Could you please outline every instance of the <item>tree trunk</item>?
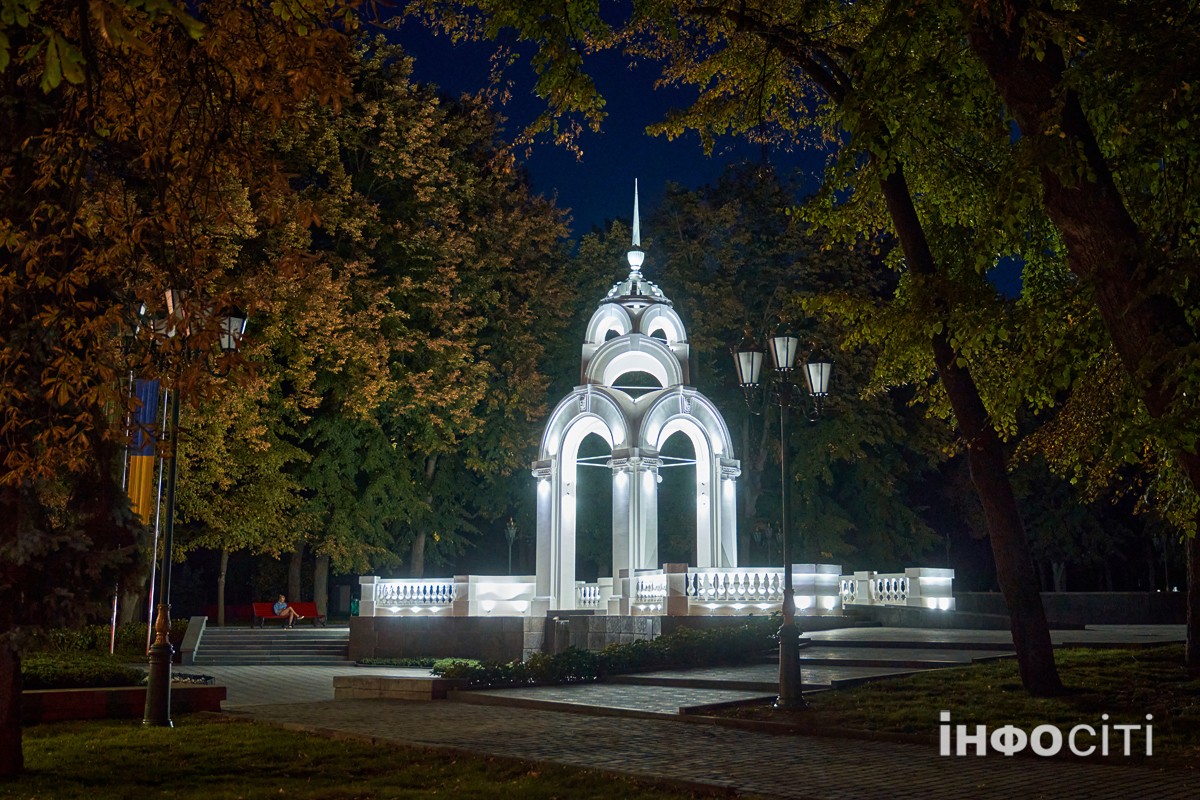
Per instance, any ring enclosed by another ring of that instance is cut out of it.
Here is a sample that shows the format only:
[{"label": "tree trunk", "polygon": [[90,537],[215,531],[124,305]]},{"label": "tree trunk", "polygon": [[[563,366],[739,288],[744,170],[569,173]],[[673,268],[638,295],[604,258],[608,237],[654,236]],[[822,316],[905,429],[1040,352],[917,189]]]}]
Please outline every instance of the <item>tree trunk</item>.
[{"label": "tree trunk", "polygon": [[1148,582],[1147,591],[1154,592],[1156,587],[1157,557],[1156,550],[1152,540],[1147,539],[1145,549],[1147,556],[1147,573]]},{"label": "tree trunk", "polygon": [[289,559],[288,578],[288,598],[293,601],[302,601],[302,567],[306,544],[302,541],[297,543],[296,548]]},{"label": "tree trunk", "polygon": [[1189,671],[1194,674],[1200,674],[1200,543],[1194,535],[1186,540],[1185,552],[1187,565],[1187,632],[1185,654],[1185,662]]},{"label": "tree trunk", "polygon": [[[976,13],[977,3],[965,2],[970,47],[980,58],[1025,137],[1042,138],[1042,146],[1063,155],[1063,163],[1045,163],[1040,171],[1045,208],[1066,243],[1068,267],[1092,287],[1096,304],[1115,349],[1154,420],[1172,414],[1176,396],[1195,402],[1180,390],[1177,352],[1196,345],[1196,337],[1181,306],[1165,291],[1156,289],[1166,269],[1183,269],[1145,243],[1122,198],[1076,92],[1062,84],[1067,61],[1060,47],[1049,40],[1032,49],[1024,39],[1029,5],[1025,0],[1013,0],[1008,20]],[[1200,450],[1195,446],[1176,455],[1195,492],[1200,492]],[[1200,629],[1189,627],[1189,648],[1200,649],[1191,634],[1200,634]]]},{"label": "tree trunk", "polygon": [[140,612],[144,604],[144,590],[139,578],[139,582],[132,582],[122,591],[118,615],[118,625],[124,625],[138,620]]},{"label": "tree trunk", "polygon": [[225,614],[226,610],[225,599],[225,594],[226,580],[229,557],[229,551],[226,549],[222,549],[220,558],[218,575],[217,580],[217,627],[225,627]]},{"label": "tree trunk", "polygon": [[427,536],[425,531],[418,531],[415,535],[411,545],[410,556],[410,577],[417,578],[423,577],[424,573],[424,557],[425,545]]},{"label": "tree trunk", "polygon": [[[1181,307],[1172,296],[1154,289],[1168,262],[1144,247],[1139,229],[1128,212],[1076,93],[1062,85],[1066,62],[1060,48],[1051,42],[1028,51],[1020,18],[1003,27],[998,19],[972,18],[968,42],[985,67],[1025,136],[1042,140],[1051,153],[1061,153],[1064,163],[1044,163],[1039,170],[1046,210],[1067,244],[1067,267],[1090,284],[1101,316],[1124,366],[1141,390],[1148,412],[1156,419],[1169,412],[1178,387],[1172,350],[1195,344],[1196,338]],[[1200,465],[1183,465],[1195,488],[1200,491]],[[1029,11],[1025,2],[1015,2],[1018,17]]]},{"label": "tree trunk", "polygon": [[[410,557],[410,577],[419,578],[424,576],[425,564],[425,551],[428,535],[425,530],[419,530],[415,535],[411,546]],[[431,489],[439,458],[439,453],[427,457],[424,470],[427,490],[426,502],[431,508],[434,500]]]},{"label": "tree trunk", "polygon": [[740,427],[740,451],[742,462],[742,472],[737,486],[741,495],[738,511],[738,530],[740,534],[737,541],[738,557],[738,566],[747,566],[750,562],[750,532],[753,528],[754,520],[754,512],[757,501],[757,495],[750,487],[751,473],[749,466],[749,435],[751,415],[743,414]]},{"label": "tree trunk", "polygon": [[318,554],[315,561],[314,576],[314,600],[320,615],[327,615],[328,595],[329,556],[325,554]]},{"label": "tree trunk", "polygon": [[[961,366],[945,328],[932,339],[933,356],[966,446],[971,474],[983,506],[994,557],[998,582],[1008,604],[1022,683],[1030,693],[1041,695],[1062,691],[1040,594],[1037,574],[1007,472],[1000,440],[991,425],[977,387],[967,367]],[[726,18],[742,29],[760,35],[822,88],[835,103],[842,103],[851,87],[851,78],[835,66],[833,59],[815,57],[806,32],[793,39],[767,19],[748,12],[745,3],[738,8],[724,7],[692,11],[702,16]],[[938,270],[900,165],[880,180],[885,202],[910,270],[930,282],[938,277]],[[943,323],[949,316],[945,297],[933,296],[934,305]],[[966,0],[969,9],[975,5]]]},{"label": "tree trunk", "polygon": [[[743,442],[742,474],[739,481],[742,492],[742,509],[740,513],[743,522],[740,530],[744,535],[739,536],[739,553],[745,552],[745,560],[739,561],[742,566],[748,565],[750,560],[750,545],[751,533],[756,527],[758,514],[757,506],[762,493],[762,481],[769,438],[769,415],[747,415],[745,420]],[[752,448],[749,443],[757,436],[756,446]]]},{"label": "tree trunk", "polygon": [[[977,387],[967,367],[959,363],[958,354],[950,343],[949,332],[944,328],[932,340],[933,357],[966,447],[971,477],[982,503],[995,563],[997,580],[1009,608],[1013,640],[1023,685],[1032,695],[1058,694],[1062,690],[1040,593],[1038,576],[1007,471],[1002,445],[989,419]],[[898,167],[880,182],[887,207],[910,269],[919,276],[935,279],[937,270],[902,170]],[[934,297],[936,307],[944,311],[942,298]]]},{"label": "tree trunk", "polygon": [[1052,563],[1053,583],[1053,592],[1062,592],[1066,591],[1065,586],[1065,572],[1066,566],[1064,562],[1057,561]]},{"label": "tree trunk", "polygon": [[0,644],[0,778],[15,776],[22,772],[24,766],[23,761],[21,715],[21,697],[22,687],[20,663],[20,653],[10,644]]}]

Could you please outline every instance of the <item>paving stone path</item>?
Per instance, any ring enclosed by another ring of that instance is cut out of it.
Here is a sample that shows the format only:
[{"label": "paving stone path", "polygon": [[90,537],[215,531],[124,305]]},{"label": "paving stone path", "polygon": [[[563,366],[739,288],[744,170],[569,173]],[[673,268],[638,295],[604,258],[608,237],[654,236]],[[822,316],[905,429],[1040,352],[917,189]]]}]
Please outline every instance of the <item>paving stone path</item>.
[{"label": "paving stone path", "polygon": [[[758,796],[815,800],[882,798],[889,800],[1127,800],[1170,800],[1200,797],[1195,778],[1189,772],[1144,766],[1127,766],[1022,756],[942,757],[933,746],[815,736],[781,735],[720,727],[680,718],[678,708],[771,694],[773,666],[765,665],[629,675],[635,684],[599,684],[461,693],[463,702],[410,703],[380,700],[332,700],[332,677],[345,674],[423,675],[425,671],[344,667],[205,667],[230,689],[226,709],[262,721],[338,735],[593,768]],[[963,663],[1004,654],[1006,633],[986,631],[917,631],[880,628],[810,635],[829,664],[804,668],[806,684],[852,678],[866,670],[894,673],[898,662]],[[1054,632],[1056,643],[1138,643],[1182,640],[1181,626],[1097,626],[1086,631]]]},{"label": "paving stone path", "polygon": [[263,721],[392,742],[551,762],[724,788],[738,793],[803,800],[856,800],[885,797],[889,800],[1106,800],[1195,798],[1198,791],[1191,773],[1026,757],[940,757],[934,747],[809,736],[784,736],[658,719],[600,717],[536,710],[448,702],[408,703],[393,701],[355,700],[244,707],[239,712]]}]

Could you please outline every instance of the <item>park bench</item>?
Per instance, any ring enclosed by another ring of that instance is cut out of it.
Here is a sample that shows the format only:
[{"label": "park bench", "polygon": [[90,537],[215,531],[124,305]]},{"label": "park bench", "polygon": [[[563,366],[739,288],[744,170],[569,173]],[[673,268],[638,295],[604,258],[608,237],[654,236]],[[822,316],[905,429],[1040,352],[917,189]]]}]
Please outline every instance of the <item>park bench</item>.
[{"label": "park bench", "polygon": [[[325,616],[319,613],[315,602],[289,602],[288,606],[295,609],[298,614],[304,617],[304,621],[311,620],[314,627],[318,625],[325,626]],[[274,604],[270,602],[252,602],[254,624],[258,627],[263,627],[267,620],[278,620],[283,621],[285,618],[275,614],[273,608]]]}]

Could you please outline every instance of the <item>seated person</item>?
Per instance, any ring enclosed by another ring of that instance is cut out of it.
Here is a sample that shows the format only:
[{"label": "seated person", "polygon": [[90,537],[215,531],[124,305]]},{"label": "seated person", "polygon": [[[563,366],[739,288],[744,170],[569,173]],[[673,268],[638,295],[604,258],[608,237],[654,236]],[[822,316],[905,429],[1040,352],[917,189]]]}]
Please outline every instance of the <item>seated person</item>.
[{"label": "seated person", "polygon": [[295,621],[300,619],[304,619],[303,615],[298,614],[295,609],[291,607],[287,604],[285,596],[280,594],[277,601],[273,606],[273,610],[276,615],[287,619],[287,627],[292,627]]}]

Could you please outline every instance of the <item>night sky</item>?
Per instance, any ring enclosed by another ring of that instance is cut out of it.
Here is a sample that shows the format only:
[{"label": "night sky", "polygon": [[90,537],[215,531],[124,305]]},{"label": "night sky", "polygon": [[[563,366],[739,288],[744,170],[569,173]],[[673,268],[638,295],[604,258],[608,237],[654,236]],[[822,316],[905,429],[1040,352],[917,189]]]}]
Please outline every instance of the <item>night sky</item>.
[{"label": "night sky", "polygon": [[[693,189],[716,181],[730,164],[763,159],[763,148],[731,136],[719,141],[711,157],[704,154],[697,134],[689,133],[673,141],[645,133],[646,126],[662,119],[669,108],[686,106],[690,99],[687,91],[656,89],[657,67],[652,64],[631,68],[627,56],[608,52],[590,58],[587,65],[607,103],[608,116],[600,133],[585,132],[581,138],[582,158],[546,140],[535,143],[524,162],[537,193],[556,198],[558,207],[570,209],[576,238],[615,219],[631,221],[633,179],[638,178],[642,217],[646,217],[660,201],[668,181]],[[394,37],[414,59],[414,77],[452,96],[475,92],[489,84],[489,58],[494,46],[489,43],[452,44],[448,38],[435,35],[414,21],[407,21]],[[526,59],[510,69],[505,78],[515,82],[510,103],[500,111],[507,118],[506,135],[512,139],[545,105],[532,91],[533,75]],[[791,151],[774,148],[767,155],[780,174],[798,178],[801,193],[815,191],[820,181],[824,155],[801,147]],[[1012,299],[1021,293],[1021,263],[1007,258],[987,276],[1000,293]]]},{"label": "night sky", "polygon": [[[581,140],[583,158],[549,142],[537,142],[524,161],[537,193],[556,198],[558,207],[571,209],[575,235],[579,236],[616,218],[628,223],[632,212],[633,181],[637,177],[643,217],[658,204],[669,181],[694,189],[717,180],[729,164],[762,159],[762,148],[737,139],[720,140],[711,158],[704,155],[698,135],[688,134],[673,141],[644,133],[646,126],[661,119],[669,107],[686,105],[688,93],[653,88],[658,69],[653,64],[631,69],[627,58],[615,52],[589,58],[588,66],[607,102],[608,116],[600,133],[585,132]],[[403,25],[398,40],[415,60],[414,77],[452,96],[475,91],[488,84],[490,44],[453,44],[410,21]],[[532,72],[526,62],[511,67],[507,77],[516,81],[511,102],[500,111],[507,118],[506,135],[511,138],[545,106],[532,92]],[[769,158],[781,170],[803,168],[807,185],[817,188],[818,156],[772,151]]]}]

